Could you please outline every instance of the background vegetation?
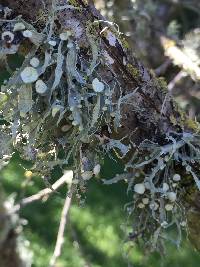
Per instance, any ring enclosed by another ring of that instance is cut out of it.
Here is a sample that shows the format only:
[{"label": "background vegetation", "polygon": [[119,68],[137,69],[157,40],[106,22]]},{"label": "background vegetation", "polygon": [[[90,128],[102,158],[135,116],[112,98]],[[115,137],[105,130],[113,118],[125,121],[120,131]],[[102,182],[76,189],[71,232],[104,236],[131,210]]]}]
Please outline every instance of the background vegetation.
[{"label": "background vegetation", "polygon": [[[124,229],[126,229],[126,213],[123,206],[131,199],[126,194],[126,184],[122,183],[110,186],[102,185],[101,181],[97,179],[91,181],[89,186],[84,205],[80,206],[77,202],[71,206],[70,218],[65,235],[65,242],[63,248],[63,252],[56,266],[60,267],[125,267],[132,263],[134,267],[152,267],[156,266],[171,267],[199,267],[200,255],[194,250],[186,239],[182,242],[182,246],[178,250],[173,244],[169,243],[166,253],[164,257],[157,254],[147,255],[136,245],[128,245]],[[64,201],[64,192],[60,190],[61,195],[54,194],[41,202],[35,202],[22,209],[20,216],[28,222],[24,225],[23,236],[26,241],[25,243],[33,253],[33,267],[42,267],[47,266],[53,251],[60,219],[60,215]],[[7,197],[15,192],[16,196],[16,200],[22,198],[23,186],[26,180],[24,168],[30,167],[30,164],[21,160],[16,154],[10,163],[0,174],[2,187],[6,193]],[[120,172],[120,167],[118,163],[107,158],[101,173],[101,177],[111,177],[115,174]],[[40,177],[33,177],[26,187],[24,194],[27,196],[37,192],[45,187]],[[52,180],[56,179],[59,171],[55,170]]]}]

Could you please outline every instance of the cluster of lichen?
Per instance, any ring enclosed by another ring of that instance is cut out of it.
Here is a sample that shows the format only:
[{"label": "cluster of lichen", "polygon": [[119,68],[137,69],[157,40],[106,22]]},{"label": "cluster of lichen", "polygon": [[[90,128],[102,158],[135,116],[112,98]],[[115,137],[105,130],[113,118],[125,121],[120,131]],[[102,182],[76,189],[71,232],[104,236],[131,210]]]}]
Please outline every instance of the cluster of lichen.
[{"label": "cluster of lichen", "polygon": [[[200,153],[200,136],[186,132],[180,133],[171,132],[166,135],[166,139],[162,145],[146,140],[140,144],[125,167],[126,174],[118,175],[110,180],[104,180],[104,184],[112,184],[124,179],[128,184],[128,193],[133,195],[133,200],[126,205],[128,216],[132,220],[129,222],[133,225],[133,229],[130,235],[130,239],[141,238],[145,241],[143,245],[150,249],[162,251],[166,240],[170,240],[178,246],[180,245],[182,229],[187,229],[187,221],[183,201],[185,193],[183,186],[184,182],[193,181],[200,190],[200,182],[195,171],[199,163]],[[177,229],[177,237],[170,236],[171,229],[174,229],[174,225]]]},{"label": "cluster of lichen", "polygon": [[[1,60],[6,59],[7,55],[18,53],[21,47],[29,45],[29,51],[25,56],[23,64],[17,69],[10,73],[10,77],[1,87],[0,103],[1,105],[1,134],[2,138],[1,147],[1,166],[12,155],[13,151],[17,149],[20,153],[21,157],[33,161],[34,165],[32,171],[40,174],[43,176],[50,176],[52,170],[57,164],[63,169],[73,167],[75,174],[74,183],[83,183],[94,175],[98,175],[100,168],[100,161],[99,156],[101,149],[98,152],[98,146],[101,142],[98,133],[100,122],[103,114],[109,111],[112,112],[111,97],[111,89],[97,75],[95,69],[98,64],[93,58],[87,62],[81,62],[80,49],[71,31],[54,31],[48,23],[42,32],[39,32],[31,25],[19,18],[12,20],[0,20],[1,34]],[[98,50],[95,60],[99,61]]]},{"label": "cluster of lichen", "polygon": [[[82,31],[82,26],[73,21],[76,26],[73,30],[58,28],[54,23],[57,17],[57,10],[72,9],[76,7],[70,5],[60,6],[54,6],[48,16],[44,29],[40,31],[19,17],[11,20],[7,19],[0,20],[0,32],[1,36],[0,51],[1,60],[7,61],[7,57],[11,54],[20,54],[23,50],[24,61],[14,70],[10,70],[9,79],[4,81],[1,87],[0,101],[1,123],[0,166],[4,166],[12,156],[13,152],[17,150],[22,158],[34,162],[30,171],[43,177],[45,181],[50,178],[53,169],[58,165],[64,171],[70,167],[74,172],[73,184],[79,198],[79,188],[83,193],[88,179],[99,175],[103,158],[105,154],[115,148],[125,156],[130,148],[122,144],[121,140],[114,140],[104,136],[101,132],[102,125],[106,123],[109,129],[112,120],[117,129],[120,122],[120,114],[118,102],[113,103],[112,98],[114,89],[109,86],[98,73],[99,66],[113,64],[113,59],[104,51],[100,51],[98,38],[94,33],[93,27],[98,27],[98,23],[88,22],[85,30],[88,41],[87,55],[84,59],[77,39]],[[114,45],[116,41],[115,35],[107,30],[109,42]]]},{"label": "cluster of lichen", "polygon": [[185,192],[182,185],[186,179],[190,180],[195,182],[198,189],[200,190],[200,181],[196,173],[196,166],[198,166],[200,157],[200,136],[186,132],[180,133],[171,132],[166,135],[166,142],[162,146],[156,143],[146,140],[137,148],[130,161],[126,164],[125,169],[132,173],[132,176],[117,176],[110,181],[103,181],[108,184],[122,179],[126,179],[128,183],[128,191],[134,192],[133,201],[127,204],[127,209],[130,216],[133,214],[135,218],[134,221],[133,233],[129,237],[143,237],[147,246],[156,249],[161,249],[165,240],[170,240],[169,230],[175,225],[177,229],[178,237],[172,241],[179,247],[181,240],[181,229],[187,227],[187,223],[183,201]]}]

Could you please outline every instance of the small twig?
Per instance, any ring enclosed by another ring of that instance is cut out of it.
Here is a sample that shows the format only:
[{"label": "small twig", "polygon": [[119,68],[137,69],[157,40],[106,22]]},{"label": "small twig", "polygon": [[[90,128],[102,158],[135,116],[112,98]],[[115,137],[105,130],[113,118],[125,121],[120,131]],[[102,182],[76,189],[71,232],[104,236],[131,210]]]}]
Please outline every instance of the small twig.
[{"label": "small twig", "polygon": [[176,85],[183,77],[187,76],[187,73],[185,71],[181,70],[170,82],[168,85],[168,89],[169,91],[173,91],[173,90]]},{"label": "small twig", "polygon": [[179,48],[174,41],[162,36],[161,39],[161,43],[164,49],[165,55],[167,56],[173,61],[174,65],[176,65],[180,67],[189,75],[196,80],[199,80],[200,78],[200,68],[198,64],[194,61],[193,61],[191,57],[185,53],[183,49]]},{"label": "small twig", "polygon": [[52,185],[52,189],[50,188],[46,188],[33,195],[28,197],[21,200],[19,204],[15,205],[11,212],[17,212],[22,207],[35,201],[37,201],[43,198],[43,197],[51,194],[65,183],[71,183],[72,178],[73,176],[73,172],[71,171],[67,171],[63,176]]},{"label": "small twig", "polygon": [[165,96],[161,109],[160,115],[161,113],[161,115],[165,113],[166,106],[167,102],[171,97],[171,93],[168,92]]},{"label": "small twig", "polygon": [[61,254],[62,247],[64,242],[64,233],[67,222],[69,210],[71,205],[72,196],[73,195],[68,193],[66,197],[66,198],[61,215],[61,218],[58,232],[57,237],[56,243],[53,255],[51,258],[50,262],[49,267],[55,267],[55,265],[56,261]]},{"label": "small twig", "polygon": [[157,76],[163,75],[171,64],[172,64],[172,60],[168,58],[168,59],[164,61],[161,65],[154,70],[154,71]]}]

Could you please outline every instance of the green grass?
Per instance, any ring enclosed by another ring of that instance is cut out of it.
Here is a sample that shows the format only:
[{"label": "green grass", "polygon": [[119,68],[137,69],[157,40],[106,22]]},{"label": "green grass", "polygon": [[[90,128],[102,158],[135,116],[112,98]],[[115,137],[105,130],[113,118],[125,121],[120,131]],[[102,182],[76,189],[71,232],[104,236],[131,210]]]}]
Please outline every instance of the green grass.
[{"label": "green grass", "polygon": [[[130,200],[126,194],[126,185],[122,183],[110,186],[102,185],[101,180],[95,179],[89,183],[85,204],[82,208],[75,201],[71,208],[70,217],[65,234],[65,242],[63,248],[63,252],[58,262],[57,267],[85,267],[87,262],[91,267],[128,267],[128,261],[124,252],[127,251],[127,244],[124,243],[125,235],[122,227],[126,221],[126,214],[124,210],[124,204]],[[24,228],[24,237],[30,241],[30,247],[34,254],[33,261],[33,267],[46,267],[53,252],[58,228],[60,215],[64,199],[58,195],[54,194],[47,200],[42,202],[35,202],[22,209],[20,216],[28,220],[28,224]],[[134,267],[155,267],[159,266],[164,267],[199,267],[200,257],[192,248],[185,239],[179,251],[171,244],[168,245],[167,253],[165,257],[161,257],[155,253],[149,256],[145,256],[143,251],[138,249],[135,244],[129,252],[129,258],[130,262],[134,263]],[[30,167],[30,163],[22,161],[15,155],[10,164],[0,172],[0,177],[2,186],[7,195],[14,192],[17,193],[17,200],[24,195],[30,195],[45,187],[42,181],[39,177],[33,177],[33,183],[28,186],[22,195],[21,183],[25,180],[24,173],[24,167]],[[104,178],[111,177],[116,173],[121,171],[123,167],[113,161],[107,160],[101,174]],[[61,189],[61,196],[64,196],[64,191]]]}]

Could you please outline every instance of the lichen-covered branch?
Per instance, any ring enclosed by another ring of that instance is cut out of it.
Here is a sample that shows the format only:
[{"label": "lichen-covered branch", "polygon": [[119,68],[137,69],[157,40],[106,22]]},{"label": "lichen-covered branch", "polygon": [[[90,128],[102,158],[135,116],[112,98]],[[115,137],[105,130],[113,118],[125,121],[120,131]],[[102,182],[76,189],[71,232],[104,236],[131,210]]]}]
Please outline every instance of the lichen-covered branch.
[{"label": "lichen-covered branch", "polygon": [[[199,129],[198,123],[189,120],[184,113],[179,110],[176,104],[168,93],[166,84],[164,80],[156,77],[154,73],[148,70],[136,59],[128,48],[126,41],[116,25],[104,19],[92,5],[80,0],[61,1],[25,1],[22,9],[20,1],[2,1],[13,11],[8,13],[4,8],[0,22],[2,40],[1,43],[0,58],[5,61],[11,55],[16,53],[25,59],[16,71],[11,70],[10,77],[1,87],[1,106],[3,123],[2,130],[1,159],[12,154],[13,148],[18,150],[23,158],[34,161],[33,172],[38,172],[47,180],[54,166],[58,165],[64,170],[68,164],[74,169],[75,177],[73,181],[75,187],[76,195],[80,196],[85,190],[88,179],[99,175],[102,160],[106,154],[112,156],[113,151],[125,164],[124,174],[113,178],[112,182],[120,180],[127,180],[129,192],[134,192],[134,200],[129,207],[130,214],[138,214],[134,227],[132,236],[142,236],[146,243],[155,249],[161,248],[163,241],[168,237],[166,233],[171,225],[176,225],[179,235],[176,241],[178,246],[180,242],[181,230],[186,224],[186,208],[191,210],[193,206],[193,197],[199,189],[198,169],[200,157],[200,141],[198,133]],[[31,13],[28,5],[35,8]],[[191,190],[195,190],[193,194],[189,196]]]}]

